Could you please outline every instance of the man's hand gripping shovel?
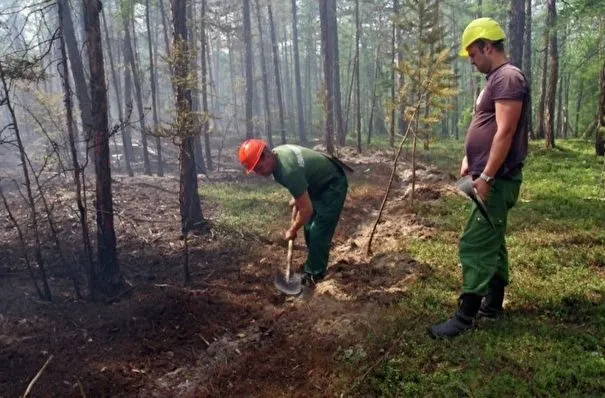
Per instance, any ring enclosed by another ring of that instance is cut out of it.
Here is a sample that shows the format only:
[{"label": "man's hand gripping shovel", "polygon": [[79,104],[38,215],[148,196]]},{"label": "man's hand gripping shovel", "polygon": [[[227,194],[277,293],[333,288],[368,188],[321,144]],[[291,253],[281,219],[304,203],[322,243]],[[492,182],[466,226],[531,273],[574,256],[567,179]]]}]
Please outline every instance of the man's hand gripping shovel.
[{"label": "man's hand gripping shovel", "polygon": [[[274,280],[274,284],[277,289],[287,295],[297,295],[301,293],[303,288],[302,285],[302,275],[299,273],[290,274],[293,246],[293,239],[288,239],[288,248],[285,272],[278,270]],[[297,210],[296,206],[293,206],[292,215],[292,220],[296,220]]]}]

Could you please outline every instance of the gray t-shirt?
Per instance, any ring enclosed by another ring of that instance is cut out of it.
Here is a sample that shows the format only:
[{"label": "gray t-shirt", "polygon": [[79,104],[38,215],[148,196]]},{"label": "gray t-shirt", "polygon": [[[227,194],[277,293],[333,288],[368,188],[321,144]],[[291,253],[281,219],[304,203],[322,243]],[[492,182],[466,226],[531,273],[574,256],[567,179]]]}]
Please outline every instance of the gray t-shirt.
[{"label": "gray t-shirt", "polygon": [[521,170],[528,151],[527,111],[530,95],[529,87],[526,78],[518,68],[507,63],[486,75],[487,83],[477,98],[475,111],[467,133],[465,143],[465,150],[469,167],[469,174],[478,175],[482,173],[487,163],[493,139],[497,130],[495,103],[500,100],[519,100],[523,101],[522,113],[517,126],[509,152],[503,164],[496,174],[497,177],[506,178]]}]

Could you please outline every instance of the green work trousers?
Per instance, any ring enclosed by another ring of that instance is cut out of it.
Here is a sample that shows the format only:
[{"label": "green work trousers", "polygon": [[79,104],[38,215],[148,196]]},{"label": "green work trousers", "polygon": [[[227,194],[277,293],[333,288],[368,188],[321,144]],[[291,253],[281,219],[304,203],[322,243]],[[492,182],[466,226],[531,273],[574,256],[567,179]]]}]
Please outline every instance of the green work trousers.
[{"label": "green work trousers", "polygon": [[304,235],[308,250],[308,255],[304,267],[304,271],[314,276],[320,276],[324,275],[327,269],[331,243],[346,197],[348,185],[346,176],[344,174],[331,182],[318,194],[311,197],[314,209],[314,214],[310,221],[304,226]]},{"label": "green work trousers", "polygon": [[523,175],[519,173],[508,179],[502,179],[498,178],[493,181],[488,197],[485,203],[491,219],[495,225],[495,231],[473,203],[470,217],[460,240],[459,253],[463,276],[463,293],[470,293],[485,296],[488,292],[491,279],[496,276],[509,284],[509,268],[505,237],[508,211],[516,204]]}]

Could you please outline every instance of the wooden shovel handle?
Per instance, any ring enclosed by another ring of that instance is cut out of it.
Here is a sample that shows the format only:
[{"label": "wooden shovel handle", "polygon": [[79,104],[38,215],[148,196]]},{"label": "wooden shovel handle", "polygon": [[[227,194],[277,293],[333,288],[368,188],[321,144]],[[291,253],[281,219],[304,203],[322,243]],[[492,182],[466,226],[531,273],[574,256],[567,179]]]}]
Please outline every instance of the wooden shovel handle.
[{"label": "wooden shovel handle", "polygon": [[[289,238],[288,243],[288,249],[286,261],[286,265],[285,280],[289,280],[291,264],[292,260],[293,244],[294,240]],[[292,221],[295,221],[297,212],[297,210],[296,206],[292,206],[292,215],[291,217]]]}]

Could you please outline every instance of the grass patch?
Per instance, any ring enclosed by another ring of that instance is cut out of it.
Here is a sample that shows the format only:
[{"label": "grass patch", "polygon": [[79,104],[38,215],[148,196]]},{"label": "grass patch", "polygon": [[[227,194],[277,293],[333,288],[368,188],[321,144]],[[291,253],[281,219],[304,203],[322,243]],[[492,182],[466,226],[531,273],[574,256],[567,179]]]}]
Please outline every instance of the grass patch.
[{"label": "grass patch", "polygon": [[[452,315],[455,310],[461,282],[457,251],[458,236],[465,225],[469,204],[459,197],[445,197],[433,203],[419,205],[416,211],[439,227],[441,233],[429,240],[409,238],[404,247],[417,259],[430,265],[431,274],[414,285],[407,299],[391,311],[396,320],[396,335],[383,343],[399,342],[397,353],[384,362],[368,381],[364,394],[386,396],[469,396],[486,397],[519,396],[602,396],[605,392],[605,237],[605,207],[603,177],[603,159],[594,156],[592,144],[579,141],[560,142],[558,149],[548,151],[541,148],[542,143],[532,144],[526,168],[519,203],[510,213],[508,242],[512,283],[508,290],[507,317],[497,322],[481,321],[475,331],[450,341],[432,341],[426,334],[427,327]],[[462,151],[460,143],[445,142],[432,146],[430,153],[433,161],[449,172],[456,173]]]},{"label": "grass patch", "polygon": [[252,234],[265,239],[267,234],[279,230],[285,231],[285,222],[289,219],[290,209],[287,204],[290,198],[288,191],[270,179],[255,176],[251,176],[245,180],[241,181],[218,182],[205,185],[201,193],[203,199],[211,202],[220,207],[215,221],[217,225],[246,234]]}]

